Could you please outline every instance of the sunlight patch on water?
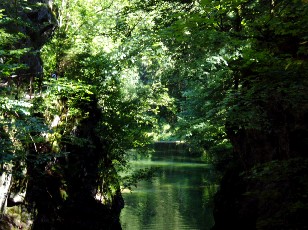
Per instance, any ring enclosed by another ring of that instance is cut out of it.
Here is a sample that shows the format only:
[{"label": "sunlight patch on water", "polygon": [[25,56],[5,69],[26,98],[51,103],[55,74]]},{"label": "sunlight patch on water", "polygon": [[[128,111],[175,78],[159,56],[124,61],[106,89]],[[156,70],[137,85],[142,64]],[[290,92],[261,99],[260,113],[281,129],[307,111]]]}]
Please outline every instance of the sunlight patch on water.
[{"label": "sunlight patch on water", "polygon": [[138,160],[134,161],[131,161],[131,164],[136,166],[140,165],[145,166],[162,166],[179,167],[185,167],[198,168],[203,167],[208,168],[212,168],[212,166],[211,164],[199,163],[183,162],[165,161],[160,161],[142,160]]}]

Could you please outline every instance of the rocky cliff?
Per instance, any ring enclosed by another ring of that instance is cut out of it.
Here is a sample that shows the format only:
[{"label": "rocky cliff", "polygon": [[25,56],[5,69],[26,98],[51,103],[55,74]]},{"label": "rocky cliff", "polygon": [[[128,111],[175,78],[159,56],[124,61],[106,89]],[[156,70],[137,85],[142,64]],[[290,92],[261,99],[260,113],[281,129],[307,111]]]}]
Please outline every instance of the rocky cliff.
[{"label": "rocky cliff", "polygon": [[[105,164],[112,169],[106,157],[106,152],[95,129],[98,125],[101,113],[97,105],[97,99],[92,94],[84,101],[78,101],[78,108],[85,114],[91,113],[91,118],[82,119],[77,117],[78,122],[72,118],[72,124],[67,136],[58,142],[70,155],[54,156],[50,158],[50,153],[56,154],[53,150],[52,142],[48,144],[48,140],[43,143],[28,144],[25,160],[21,163],[26,166],[26,170],[22,173],[21,178],[14,178],[5,184],[7,189],[5,193],[15,195],[22,191],[25,198],[17,202],[13,199],[9,199],[9,206],[22,205],[22,212],[27,211],[33,214],[25,218],[34,218],[26,223],[14,220],[11,215],[2,215],[0,221],[0,229],[26,228],[41,229],[120,229],[119,218],[120,211],[123,206],[123,200],[119,192],[114,195],[111,202],[106,204],[95,198],[99,181],[98,168],[101,164]],[[10,46],[10,50],[27,48],[28,51],[17,60],[18,64],[24,64],[25,68],[18,69],[14,74],[14,87],[21,91],[31,90],[31,85],[35,82],[40,86],[42,79],[42,61],[40,57],[40,49],[48,41],[57,25],[51,9],[52,0],[39,0],[17,1],[0,1],[0,9],[4,9],[1,25],[9,34],[19,34],[20,40]],[[58,123],[62,119],[67,122],[67,113],[62,112],[67,108],[68,98],[61,96],[53,103],[60,108],[53,108],[60,113],[54,116],[59,118]],[[42,106],[44,99],[37,97],[32,100],[33,108],[38,104]],[[40,110],[34,113],[37,119],[48,120]],[[85,141],[89,144],[82,146],[77,140],[73,143],[72,139]],[[59,128],[60,131],[54,130],[54,134],[62,136],[64,131]],[[18,181],[18,186],[13,185]]]}]

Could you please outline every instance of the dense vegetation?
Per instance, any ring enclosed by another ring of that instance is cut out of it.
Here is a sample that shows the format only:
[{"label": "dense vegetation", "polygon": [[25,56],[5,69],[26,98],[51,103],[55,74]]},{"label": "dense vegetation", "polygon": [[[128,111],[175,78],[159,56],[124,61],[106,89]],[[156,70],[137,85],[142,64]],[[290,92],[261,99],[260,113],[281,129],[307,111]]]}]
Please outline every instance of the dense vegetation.
[{"label": "dense vegetation", "polygon": [[[135,179],[147,176],[146,172],[133,173],[129,176],[121,177],[122,173],[127,171],[128,150],[133,149],[144,151],[153,140],[179,138],[188,142],[192,154],[199,154],[216,164],[225,174],[222,180],[221,189],[216,198],[216,230],[232,226],[241,229],[304,229],[303,214],[307,209],[307,167],[306,152],[308,140],[307,109],[308,2],[304,0],[219,0],[178,1],[172,0],[131,1],[71,0],[38,1],[8,0],[0,2],[0,161],[1,169],[0,200],[1,214],[7,211],[6,205],[16,205],[18,194],[25,194],[25,198],[20,201],[34,220],[33,229],[61,229],[67,226],[84,229],[119,228],[117,220],[122,204],[120,189],[131,186]],[[7,214],[0,224],[15,224]],[[274,203],[285,203],[282,212]],[[265,206],[269,200],[273,200],[270,207]],[[281,192],[282,188],[288,188],[288,192]],[[262,191],[263,186],[267,188],[267,193]],[[24,222],[25,227],[32,225]]]}]

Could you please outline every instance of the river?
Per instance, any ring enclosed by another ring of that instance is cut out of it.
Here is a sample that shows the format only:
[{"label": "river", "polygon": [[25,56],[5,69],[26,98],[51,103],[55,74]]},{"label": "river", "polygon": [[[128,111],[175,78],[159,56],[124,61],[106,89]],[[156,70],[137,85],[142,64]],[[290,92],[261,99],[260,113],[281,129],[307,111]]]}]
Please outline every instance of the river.
[{"label": "river", "polygon": [[213,196],[217,189],[215,173],[211,165],[200,162],[197,158],[189,157],[174,151],[160,151],[154,153],[151,158],[132,161],[132,167],[139,169],[142,168],[149,168],[154,167],[159,169],[151,181],[140,181],[137,186],[132,192],[127,191],[122,193],[125,202],[125,206],[121,213],[120,219],[123,230],[178,230],[187,229],[191,230],[196,229],[209,230],[214,225],[212,210],[213,202]]}]

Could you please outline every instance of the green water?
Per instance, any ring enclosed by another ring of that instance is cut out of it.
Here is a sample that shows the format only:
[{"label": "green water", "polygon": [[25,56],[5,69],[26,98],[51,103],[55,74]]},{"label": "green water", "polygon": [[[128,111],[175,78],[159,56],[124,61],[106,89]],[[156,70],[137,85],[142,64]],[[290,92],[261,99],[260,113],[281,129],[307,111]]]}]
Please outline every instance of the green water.
[{"label": "green water", "polygon": [[173,154],[161,152],[155,154],[151,159],[141,160],[132,162],[133,167],[140,169],[143,168],[158,167],[159,170],[151,182],[145,181],[139,182],[137,188],[133,189],[132,193],[128,192],[124,193],[125,206],[121,213],[121,224],[123,230],[143,230],[147,229],[158,230],[165,230],[198,229],[209,230],[214,223],[212,213],[212,198],[217,189],[215,182],[215,173],[210,165],[199,162],[195,159],[190,157],[176,156],[176,152],[172,153]]}]

